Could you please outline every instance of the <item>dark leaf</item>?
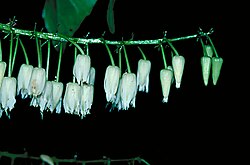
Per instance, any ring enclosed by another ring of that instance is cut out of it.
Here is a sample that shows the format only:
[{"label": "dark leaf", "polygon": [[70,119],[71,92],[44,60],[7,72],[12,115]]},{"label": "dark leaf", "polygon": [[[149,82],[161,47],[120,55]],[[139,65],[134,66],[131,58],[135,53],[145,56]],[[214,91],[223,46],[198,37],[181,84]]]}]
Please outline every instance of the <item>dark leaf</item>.
[{"label": "dark leaf", "polygon": [[[43,10],[42,16],[44,20],[47,31],[51,33],[57,33],[62,34],[68,37],[72,37],[86,17],[90,14],[97,0],[46,0]],[[54,45],[57,43],[53,43]]]},{"label": "dark leaf", "polygon": [[108,5],[107,14],[107,21],[109,29],[109,31],[113,34],[115,33],[115,29],[114,16],[114,9],[113,11],[115,0],[110,0]]}]

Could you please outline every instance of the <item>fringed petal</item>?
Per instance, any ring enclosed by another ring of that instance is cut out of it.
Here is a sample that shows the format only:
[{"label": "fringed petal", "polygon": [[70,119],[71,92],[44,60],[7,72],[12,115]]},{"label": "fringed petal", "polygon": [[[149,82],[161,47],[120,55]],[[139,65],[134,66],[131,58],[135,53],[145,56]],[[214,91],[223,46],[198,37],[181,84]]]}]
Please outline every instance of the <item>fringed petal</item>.
[{"label": "fringed petal", "polygon": [[77,83],[80,85],[84,83],[88,83],[90,69],[91,65],[91,61],[90,56],[86,55],[83,55],[79,54],[78,56],[77,54],[76,60],[73,67],[73,74],[76,78],[77,79]]},{"label": "fringed petal", "polygon": [[19,72],[17,78],[17,95],[20,95],[21,92],[21,98],[23,99],[27,98],[28,94],[29,83],[30,81],[33,69],[33,66],[32,65],[22,64],[19,70]]},{"label": "fringed petal", "polygon": [[53,110],[56,109],[56,113],[60,113],[61,111],[62,98],[63,88],[63,84],[62,82],[58,82],[52,81],[53,94],[52,95],[53,99],[52,99],[53,101],[52,106],[49,108],[51,112],[55,111]]},{"label": "fringed petal", "polygon": [[82,119],[84,117],[88,114],[90,114],[90,110],[92,106],[93,102],[94,92],[94,86],[89,84],[83,84],[81,87],[81,115]]}]

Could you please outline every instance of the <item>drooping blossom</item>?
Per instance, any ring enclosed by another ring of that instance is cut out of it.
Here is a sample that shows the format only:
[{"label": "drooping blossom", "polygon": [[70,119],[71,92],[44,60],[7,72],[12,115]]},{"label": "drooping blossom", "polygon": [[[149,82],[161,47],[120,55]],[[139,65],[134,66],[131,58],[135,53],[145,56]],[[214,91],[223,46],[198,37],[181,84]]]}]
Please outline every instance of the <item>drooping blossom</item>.
[{"label": "drooping blossom", "polygon": [[138,91],[140,91],[148,93],[149,81],[149,76],[151,68],[151,62],[148,60],[141,59],[138,61],[137,76],[137,85]]},{"label": "drooping blossom", "polygon": [[183,56],[179,55],[176,55],[172,57],[172,64],[174,76],[176,84],[176,88],[180,88],[181,83],[183,75],[185,63],[185,58]]},{"label": "drooping blossom", "polygon": [[87,83],[93,85],[94,85],[95,81],[95,79],[96,71],[94,67],[90,67],[89,78]]},{"label": "drooping blossom", "polygon": [[53,101],[53,87],[52,82],[47,80],[45,84],[44,90],[43,90],[41,95],[39,97],[39,102],[40,112],[43,117],[43,111],[49,109],[50,106],[51,108]]},{"label": "drooping blossom", "polygon": [[20,95],[21,93],[21,98],[24,99],[28,97],[29,84],[31,77],[33,69],[33,66],[31,65],[26,64],[22,64],[19,70],[19,72],[17,78],[17,95]]},{"label": "drooping blossom", "polygon": [[85,117],[88,114],[90,114],[90,111],[93,103],[94,93],[94,86],[90,84],[85,84],[81,85],[81,104],[80,102],[81,106],[80,105],[81,112],[80,110],[81,114],[81,118]]},{"label": "drooping blossom", "polygon": [[202,75],[205,86],[209,85],[208,84],[210,73],[212,60],[211,60],[212,58],[208,56],[202,56],[201,59]]},{"label": "drooping blossom", "polygon": [[220,57],[212,57],[212,76],[213,84],[216,85],[219,77],[220,75],[221,67],[222,69],[223,59]]},{"label": "drooping blossom", "polygon": [[168,102],[169,92],[170,94],[171,85],[173,81],[173,74],[174,76],[173,72],[172,67],[168,67],[167,69],[162,69],[160,72],[160,79],[162,90],[163,99],[162,100],[163,103],[167,103]]},{"label": "drooping blossom", "polygon": [[56,113],[61,113],[62,100],[63,88],[64,86],[62,82],[60,82],[52,81],[52,86],[53,90],[52,88],[53,93],[52,91],[53,102],[50,108],[49,108],[52,113],[56,108]]},{"label": "drooping blossom", "polygon": [[88,83],[89,75],[91,64],[91,60],[90,56],[86,55],[84,55],[78,54],[75,61],[73,68],[73,74],[75,78],[76,76],[77,83],[81,85],[81,84],[86,83]]},{"label": "drooping blossom", "polygon": [[136,75],[134,73],[130,73],[124,72],[121,79],[121,99],[122,109],[127,111],[131,104],[133,108],[134,106],[135,108],[135,104],[136,98],[137,90]]},{"label": "drooping blossom", "polygon": [[0,86],[1,88],[2,80],[4,77],[6,69],[6,62],[2,61],[0,61]]},{"label": "drooping blossom", "polygon": [[121,72],[120,68],[117,66],[115,66],[109,65],[106,69],[104,80],[104,90],[106,94],[106,98],[107,102],[113,102],[115,100],[117,91],[120,78]]},{"label": "drooping blossom", "polygon": [[81,88],[79,84],[78,83],[68,82],[66,85],[65,93],[64,96],[63,101],[63,105],[65,112],[65,113],[72,114],[80,115],[80,106],[81,92]]},{"label": "drooping blossom", "polygon": [[13,109],[16,102],[16,97],[15,99],[16,94],[17,82],[15,77],[4,77],[2,80],[2,84],[0,90],[0,105],[1,103],[0,109],[4,110],[6,114],[10,117],[9,114],[9,112]]}]

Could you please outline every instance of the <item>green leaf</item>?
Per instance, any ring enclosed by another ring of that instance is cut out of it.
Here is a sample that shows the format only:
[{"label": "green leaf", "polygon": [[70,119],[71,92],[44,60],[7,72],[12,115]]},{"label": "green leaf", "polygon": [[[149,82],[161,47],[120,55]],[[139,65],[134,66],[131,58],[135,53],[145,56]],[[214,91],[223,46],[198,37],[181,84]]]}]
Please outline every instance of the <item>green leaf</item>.
[{"label": "green leaf", "polygon": [[110,0],[108,5],[107,14],[107,21],[109,29],[109,31],[113,34],[115,33],[115,29],[114,16],[114,11],[113,11],[115,0]]},{"label": "green leaf", "polygon": [[[96,3],[97,0],[46,0],[45,4],[43,9],[42,16],[44,20],[47,31],[51,33],[57,33],[62,34],[68,37],[72,37],[86,17],[91,13],[93,8]],[[53,43],[54,45],[57,43]]]}]

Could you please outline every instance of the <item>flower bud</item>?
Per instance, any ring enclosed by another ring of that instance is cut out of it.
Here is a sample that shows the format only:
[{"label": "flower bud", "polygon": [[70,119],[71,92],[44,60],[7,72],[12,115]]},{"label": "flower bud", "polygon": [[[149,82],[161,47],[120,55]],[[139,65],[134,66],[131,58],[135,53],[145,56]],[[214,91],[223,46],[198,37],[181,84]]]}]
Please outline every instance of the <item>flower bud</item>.
[{"label": "flower bud", "polygon": [[211,57],[207,56],[205,56],[201,57],[202,74],[203,78],[203,79],[205,86],[207,86],[209,78],[211,66]]},{"label": "flower bud", "polygon": [[212,60],[212,76],[213,84],[216,85],[220,74],[221,68],[223,63],[223,59],[220,57],[213,57]]},{"label": "flower bud", "polygon": [[185,62],[185,58],[184,57],[179,55],[175,55],[174,57],[173,55],[172,62],[172,63],[174,74],[176,84],[176,88],[180,88],[182,78],[184,69]]},{"label": "flower bud", "polygon": [[170,91],[173,78],[173,70],[169,69],[162,69],[160,72],[160,79],[162,90],[163,98],[162,102],[165,103],[169,102],[168,101],[168,99]]},{"label": "flower bud", "polygon": [[78,56],[77,54],[76,60],[73,67],[73,74],[76,78],[77,79],[77,83],[80,85],[84,83],[84,82],[87,83],[88,81],[91,64],[91,61],[90,56],[86,55],[83,55],[79,54]]}]

